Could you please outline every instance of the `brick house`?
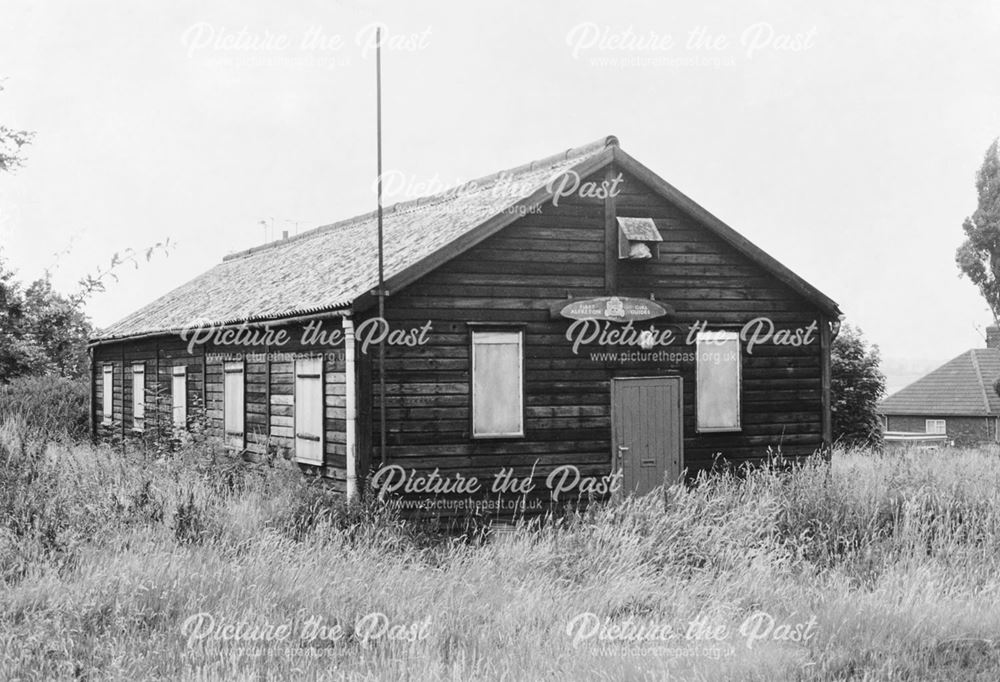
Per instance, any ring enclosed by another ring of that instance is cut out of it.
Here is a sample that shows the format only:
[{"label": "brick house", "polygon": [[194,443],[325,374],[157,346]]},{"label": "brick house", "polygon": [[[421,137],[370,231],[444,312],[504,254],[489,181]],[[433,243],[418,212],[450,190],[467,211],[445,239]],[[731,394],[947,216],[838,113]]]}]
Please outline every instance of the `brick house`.
[{"label": "brick house", "polygon": [[1000,327],[992,326],[987,329],[987,347],[968,350],[882,401],[878,408],[886,433],[946,435],[948,442],[961,446],[1000,442],[998,435],[998,422],[1000,418],[1000,398],[994,389],[994,384],[1000,376]]}]

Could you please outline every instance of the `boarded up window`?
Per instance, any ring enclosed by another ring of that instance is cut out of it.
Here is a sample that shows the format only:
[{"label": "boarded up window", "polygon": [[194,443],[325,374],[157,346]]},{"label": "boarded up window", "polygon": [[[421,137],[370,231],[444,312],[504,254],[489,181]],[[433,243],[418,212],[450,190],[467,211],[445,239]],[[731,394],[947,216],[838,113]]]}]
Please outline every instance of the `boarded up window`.
[{"label": "boarded up window", "polygon": [[297,359],[295,365],[294,421],[295,435],[295,455],[298,462],[319,465],[323,464],[323,413],[324,409],[323,390],[323,363],[321,357]]},{"label": "boarded up window", "polygon": [[736,332],[715,331],[698,333],[697,338],[697,428],[698,432],[731,431],[740,430],[740,408],[741,356],[739,338]]},{"label": "boarded up window", "polygon": [[187,397],[186,393],[187,389],[186,384],[186,367],[182,366],[172,368],[171,392],[172,398],[172,420],[175,428],[182,429],[186,428],[187,415],[186,410]]},{"label": "boarded up window", "polygon": [[132,367],[133,382],[132,385],[133,431],[144,431],[145,369],[145,363],[135,363]]},{"label": "boarded up window", "polygon": [[227,445],[242,448],[244,444],[244,365],[242,361],[226,361],[224,365],[224,419],[225,441]]},{"label": "boarded up window", "polygon": [[103,370],[102,393],[102,424],[107,425],[111,425],[113,418],[113,365],[104,365]]},{"label": "boarded up window", "polygon": [[472,379],[473,437],[500,437],[523,436],[523,404],[522,333],[505,331],[475,331],[472,335]]}]

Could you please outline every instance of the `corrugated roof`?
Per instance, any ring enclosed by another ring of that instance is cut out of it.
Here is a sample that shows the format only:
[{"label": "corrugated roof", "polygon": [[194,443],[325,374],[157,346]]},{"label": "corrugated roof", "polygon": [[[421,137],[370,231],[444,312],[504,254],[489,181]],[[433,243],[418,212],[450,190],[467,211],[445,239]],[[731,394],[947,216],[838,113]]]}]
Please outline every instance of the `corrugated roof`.
[{"label": "corrugated roof", "polygon": [[[109,339],[180,330],[198,319],[209,325],[281,318],[347,307],[360,296],[377,287],[377,217],[375,211],[225,257],[222,263],[100,332],[95,339]],[[612,135],[593,143],[460,185],[461,191],[449,191],[384,208],[384,274],[387,280],[544,187],[553,176],[567,172],[618,143]]]},{"label": "corrugated roof", "polygon": [[879,413],[889,415],[962,416],[1000,416],[1000,398],[993,389],[993,384],[1000,376],[1000,350],[987,348],[967,351],[882,401],[879,406]]}]

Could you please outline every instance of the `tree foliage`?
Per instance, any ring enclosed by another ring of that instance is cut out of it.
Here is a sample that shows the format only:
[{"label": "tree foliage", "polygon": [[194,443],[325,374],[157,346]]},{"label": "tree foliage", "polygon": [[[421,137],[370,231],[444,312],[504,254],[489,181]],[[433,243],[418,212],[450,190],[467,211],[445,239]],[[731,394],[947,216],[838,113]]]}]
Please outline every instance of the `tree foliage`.
[{"label": "tree foliage", "polygon": [[0,253],[0,385],[22,376],[51,375],[70,378],[84,377],[88,368],[87,344],[95,329],[83,309],[87,300],[95,293],[104,291],[109,280],[118,281],[118,270],[130,266],[137,268],[143,260],[148,261],[158,252],[168,255],[172,244],[167,240],[137,251],[131,248],[113,254],[109,264],[80,279],[77,292],[69,295],[60,294],[53,287],[49,273],[24,287],[15,278],[15,273],[6,266]]},{"label": "tree foliage", "polygon": [[885,392],[885,378],[880,369],[880,355],[877,345],[868,345],[861,331],[853,326],[844,324],[832,345],[831,352],[831,403],[833,440],[851,446],[875,446],[881,443],[882,437],[881,425],[877,412],[877,404]]},{"label": "tree foliage", "polygon": [[989,305],[995,319],[1000,319],[1000,150],[995,139],[986,152],[983,163],[976,176],[976,185],[978,204],[976,211],[962,222],[965,239],[956,252],[956,262],[961,272],[973,282]]},{"label": "tree foliage", "polygon": [[[23,147],[31,142],[34,133],[29,131],[10,128],[0,124],[0,172],[11,172],[23,165],[24,160],[23,153]],[[0,90],[3,90],[2,82],[0,82]]]},{"label": "tree foliage", "polygon": [[87,342],[93,330],[79,300],[59,294],[53,288],[48,274],[36,280],[25,288],[14,278],[14,274],[0,259],[0,384],[18,377],[45,374],[71,378],[83,376],[88,368]]}]

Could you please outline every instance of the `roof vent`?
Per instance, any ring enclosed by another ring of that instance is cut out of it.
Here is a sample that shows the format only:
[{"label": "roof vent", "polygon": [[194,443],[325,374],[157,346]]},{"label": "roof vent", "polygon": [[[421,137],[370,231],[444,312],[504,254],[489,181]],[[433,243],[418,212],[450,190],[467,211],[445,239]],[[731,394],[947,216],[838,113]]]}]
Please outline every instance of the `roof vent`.
[{"label": "roof vent", "polygon": [[658,246],[663,240],[653,220],[649,218],[639,218],[617,217],[619,229],[619,260],[646,260],[658,258]]}]

